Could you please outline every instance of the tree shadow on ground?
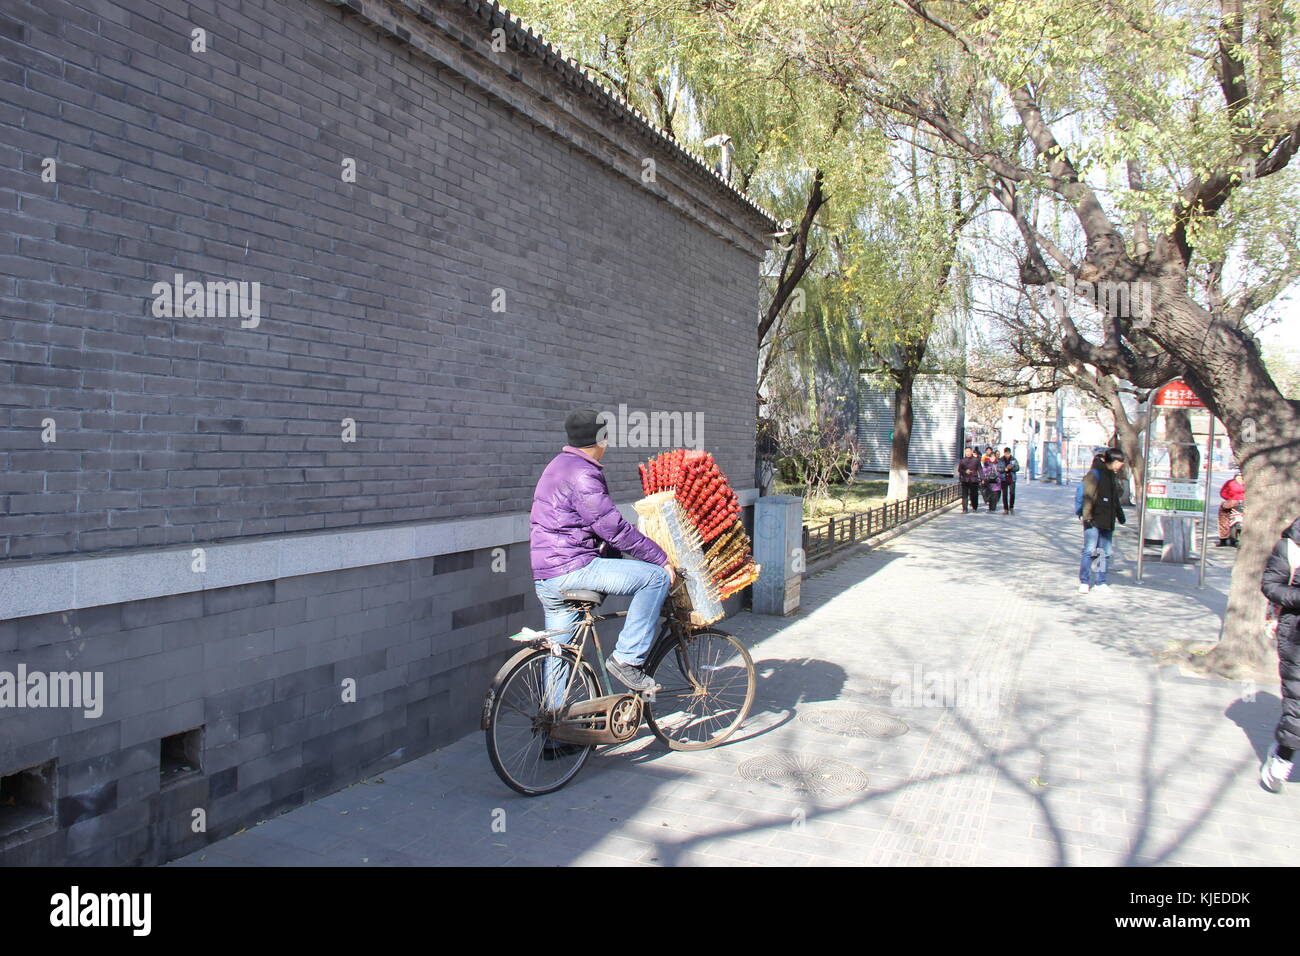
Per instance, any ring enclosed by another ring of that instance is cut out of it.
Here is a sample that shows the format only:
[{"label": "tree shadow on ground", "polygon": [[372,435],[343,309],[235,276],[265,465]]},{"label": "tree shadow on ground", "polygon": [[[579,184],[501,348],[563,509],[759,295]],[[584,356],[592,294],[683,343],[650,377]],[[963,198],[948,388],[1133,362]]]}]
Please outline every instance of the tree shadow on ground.
[{"label": "tree shadow on ground", "polygon": [[[1179,726],[1189,712],[1187,699],[1171,701],[1156,667],[1149,667],[1145,691],[1120,696],[1115,703],[1144,713],[1111,767],[1080,771],[1071,764],[1079,747],[1065,742],[1080,731],[1104,735],[1096,713],[1085,713],[1086,680],[1066,689],[1021,683],[1019,659],[1013,662],[997,721],[977,719],[958,707],[906,712],[905,720],[916,728],[931,722],[923,747],[946,746],[954,757],[937,772],[907,773],[908,751],[882,751],[897,758],[895,778],[861,793],[836,797],[790,792],[761,803],[766,807],[789,806],[804,828],[854,808],[879,808],[884,817],[880,838],[852,863],[899,859],[896,840],[912,841],[902,861],[943,863],[930,827],[967,837],[965,849],[975,854],[998,847],[946,820],[945,796],[924,790],[972,776],[998,779],[1002,790],[1022,797],[1025,833],[1041,828],[1043,849],[1056,866],[1079,861],[1082,847],[1110,854],[1109,863],[1133,865],[1174,862],[1179,850],[1200,833],[1252,760],[1218,760],[1221,772],[1196,776],[1193,790],[1176,778],[1205,764],[1205,744]],[[765,848],[788,844],[777,832],[812,833],[794,828],[793,813],[746,808],[746,788],[768,788],[766,782],[736,784],[731,756],[712,764],[708,775],[692,770],[687,753],[680,762],[663,760],[670,752],[642,730],[637,752],[601,754],[565,791],[528,799],[506,792],[479,749],[463,749],[439,771],[438,795],[459,794],[458,817],[440,821],[437,810],[403,818],[426,827],[419,853],[375,854],[374,861],[436,862],[452,852],[518,864],[567,865],[627,840],[651,849],[636,859],[661,865],[692,863],[696,849],[719,862],[746,856],[760,863]],[[896,606],[862,609],[871,645],[870,665],[886,675],[915,661],[949,670],[980,668],[976,643],[963,643],[927,605],[927,598],[958,576],[966,587],[1009,588],[1108,652],[1146,659],[1170,624],[1160,607],[1116,603],[1113,616],[1055,601],[1042,583],[1043,562],[1017,562],[1016,555],[1058,539],[1030,493],[1025,500],[1026,521],[979,518],[984,534],[972,533],[978,519],[951,513],[911,531],[889,550],[862,553],[806,582],[805,607],[795,621],[815,614],[900,557],[925,575],[914,592],[892,595]],[[851,708],[868,701],[889,710],[889,682],[849,673],[823,649],[820,656],[767,654],[756,661],[760,680],[750,721],[723,750],[761,738],[790,723],[804,704],[834,701]],[[1267,751],[1268,727],[1277,715],[1276,698],[1265,694],[1229,705],[1226,715],[1245,731],[1257,756]],[[730,626],[749,648],[759,648],[795,622],[752,619]],[[509,834],[483,836],[483,827],[497,809],[510,814]],[[921,640],[892,626],[894,617],[936,629]],[[746,817],[706,823],[710,787],[715,789],[717,809]],[[992,602],[969,612],[982,627],[998,627]],[[1175,800],[1191,810],[1181,818],[1162,813]],[[1097,824],[1070,822],[1090,810]],[[819,844],[818,855],[844,848]],[[1107,783],[1121,795],[1106,799]],[[822,844],[835,844],[833,827]],[[1101,735],[1097,747],[1113,744]]]},{"label": "tree shadow on ground", "polygon": [[[1010,709],[992,731],[957,708],[939,711],[937,723],[952,745],[968,755],[949,770],[906,779],[853,796],[834,798],[789,793],[804,826],[847,809],[868,807],[971,775],[994,775],[1025,801],[1026,833],[1040,826],[1045,850],[1055,865],[1070,865],[1093,854],[1107,854],[1114,865],[1151,865],[1175,862],[1180,850],[1200,834],[1252,763],[1251,756],[1224,762],[1218,773],[1198,775],[1192,796],[1176,777],[1204,764],[1208,752],[1200,740],[1180,738],[1187,704],[1172,705],[1160,671],[1153,664],[1146,672],[1146,692],[1126,702],[1144,713],[1141,730],[1116,748],[1115,770],[1102,770],[1091,785],[1071,764],[1072,751],[1061,746],[1085,716],[1076,694],[1051,699],[1028,688],[1003,704]],[[1069,522],[1028,522],[992,528],[989,521],[974,535],[977,519],[955,512],[926,527],[944,540],[940,553],[902,555],[925,569],[974,568],[1002,586],[1033,589],[1043,576],[1042,566],[1018,567],[1006,557],[1016,553],[1018,544],[1061,556],[1063,578],[1076,581],[1077,545],[1065,537]],[[1220,615],[1225,596],[1211,589],[1190,594],[1185,585],[1155,573],[1149,587],[1164,600],[1153,601],[1138,588],[1119,588],[1132,594],[1107,606],[1054,602],[1043,587],[1028,597],[1084,638],[1106,650],[1147,662],[1169,637],[1168,596],[1191,597],[1198,606]],[[834,663],[816,658],[768,658],[758,663],[765,683],[754,715],[779,715],[781,727],[809,700],[835,700],[851,706],[861,694],[844,697],[845,674]],[[727,838],[761,837],[747,843],[799,846],[774,834],[797,831],[789,814],[748,811],[744,822],[721,822],[704,832],[665,831],[654,843],[652,862],[669,865],[692,862],[693,850],[728,857]],[[896,668],[919,658],[942,667],[978,667],[958,642],[942,640],[927,648],[875,629],[872,651]],[[810,615],[893,560],[887,553],[867,552],[817,576],[821,588],[811,590],[803,612]],[[1252,702],[1238,701],[1226,713],[1245,730],[1258,757],[1267,751],[1270,722],[1277,718],[1276,698],[1261,694]],[[890,807],[886,833],[916,842],[915,862],[942,862],[928,832],[926,818],[903,807]],[[1119,785],[1124,796],[1084,793],[1082,806],[1074,790],[1110,780]],[[1166,802],[1190,805],[1188,813],[1172,817],[1163,810]],[[873,687],[875,703],[887,700],[888,687]],[[895,843],[881,840],[875,845],[885,852]],[[992,548],[986,533],[997,531]],[[1189,621],[1204,612],[1189,610]]]},{"label": "tree shadow on ground", "polygon": [[[1016,719],[1010,732],[1021,735],[1017,741],[994,742],[963,713],[951,710],[949,727],[959,731],[973,756],[949,772],[923,776],[842,799],[819,798],[808,794],[792,794],[790,799],[802,801],[796,823],[789,814],[771,814],[770,818],[723,825],[676,840],[667,834],[655,844],[655,863],[677,866],[694,850],[714,841],[780,831],[799,834],[806,824],[851,808],[869,806],[922,787],[991,770],[1029,803],[1025,811],[1038,817],[1053,866],[1068,866],[1075,862],[1081,841],[1087,849],[1113,853],[1113,865],[1146,866],[1172,862],[1179,849],[1207,825],[1228,792],[1252,763],[1248,757],[1234,763],[1212,778],[1196,811],[1171,827],[1157,827],[1157,810],[1165,796],[1167,778],[1171,771],[1198,764],[1199,753],[1196,744],[1175,748],[1162,741],[1162,695],[1158,676],[1152,671],[1148,690],[1152,696],[1135,779],[1140,798],[1094,804],[1092,820],[1081,830],[1061,822],[1063,812],[1078,813],[1073,803],[1062,803],[1062,780],[1068,779],[1068,767],[1055,765],[1053,741],[1077,722],[1078,708],[1039,701],[1013,704]],[[1270,705],[1260,700],[1250,706],[1248,720],[1256,750],[1262,746]],[[930,834],[897,812],[888,819],[893,831],[924,841]],[[924,849],[916,855],[915,863],[940,862],[941,847],[922,844]],[[1026,760],[1041,768],[1033,778],[1026,776]],[[797,840],[784,845],[795,848]]]},{"label": "tree shadow on ground", "polygon": [[[770,658],[755,661],[756,685],[754,702],[745,723],[730,737],[715,749],[723,749],[756,740],[788,724],[795,719],[800,703],[837,700],[846,679],[843,668],[831,662],[813,658]],[[673,752],[665,743],[655,738],[652,744],[635,740],[628,745],[617,745],[601,749],[601,756],[627,756],[627,762],[642,764],[659,759]]]}]

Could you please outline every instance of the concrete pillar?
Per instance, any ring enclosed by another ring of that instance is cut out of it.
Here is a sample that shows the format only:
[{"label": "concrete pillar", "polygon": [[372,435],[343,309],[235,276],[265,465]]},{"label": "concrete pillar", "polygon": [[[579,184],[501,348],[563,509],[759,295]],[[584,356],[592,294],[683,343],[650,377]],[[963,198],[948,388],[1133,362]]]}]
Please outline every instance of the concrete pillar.
[{"label": "concrete pillar", "polygon": [[754,519],[754,559],[762,568],[760,576],[753,586],[752,609],[754,613],[782,616],[792,613],[799,608],[801,580],[806,563],[802,548],[803,502],[801,498],[783,495],[757,498]]}]

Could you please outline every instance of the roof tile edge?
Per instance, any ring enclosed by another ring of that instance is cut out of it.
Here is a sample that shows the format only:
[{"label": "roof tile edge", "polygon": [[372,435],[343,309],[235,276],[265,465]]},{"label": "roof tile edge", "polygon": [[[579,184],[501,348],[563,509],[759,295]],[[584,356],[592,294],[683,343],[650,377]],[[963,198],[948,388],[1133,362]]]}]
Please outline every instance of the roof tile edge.
[{"label": "roof tile edge", "polygon": [[722,177],[707,160],[682,146],[675,137],[656,125],[617,91],[594,76],[574,59],[495,0],[451,0],[482,21],[505,29],[507,42],[522,53],[534,56],[568,82],[573,84],[598,105],[609,107],[628,116],[667,149],[693,165],[716,185],[775,226],[777,219],[772,213]]}]

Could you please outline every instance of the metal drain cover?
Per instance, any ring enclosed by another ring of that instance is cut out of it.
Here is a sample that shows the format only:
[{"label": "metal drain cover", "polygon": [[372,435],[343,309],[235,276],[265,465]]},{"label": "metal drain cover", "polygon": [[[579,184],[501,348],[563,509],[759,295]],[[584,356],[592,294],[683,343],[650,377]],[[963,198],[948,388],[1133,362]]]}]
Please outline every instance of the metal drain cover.
[{"label": "metal drain cover", "polygon": [[869,780],[864,772],[844,762],[824,757],[784,752],[753,757],[739,765],[738,772],[742,778],[767,783],[785,790],[799,791],[817,795],[834,795],[852,793],[866,789]]},{"label": "metal drain cover", "polygon": [[908,732],[910,728],[904,721],[890,715],[873,711],[850,709],[824,709],[799,713],[799,720],[820,731],[845,736],[887,739],[900,736]]}]

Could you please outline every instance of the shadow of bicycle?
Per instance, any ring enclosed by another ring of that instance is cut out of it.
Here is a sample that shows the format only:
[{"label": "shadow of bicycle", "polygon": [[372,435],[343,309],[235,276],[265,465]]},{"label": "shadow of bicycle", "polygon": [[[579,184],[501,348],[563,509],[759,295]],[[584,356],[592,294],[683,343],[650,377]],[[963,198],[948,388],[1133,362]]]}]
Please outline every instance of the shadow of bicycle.
[{"label": "shadow of bicycle", "polygon": [[[722,749],[752,742],[788,724],[795,719],[800,704],[838,700],[845,682],[845,670],[835,663],[817,658],[766,658],[755,662],[756,686],[754,703],[746,720],[734,734],[715,749]],[[652,763],[673,751],[650,732],[648,727],[643,727],[641,733],[630,741],[599,749],[596,756],[618,758],[614,763]],[[598,772],[604,760],[591,765]],[[888,697],[888,689],[882,692]]]}]

